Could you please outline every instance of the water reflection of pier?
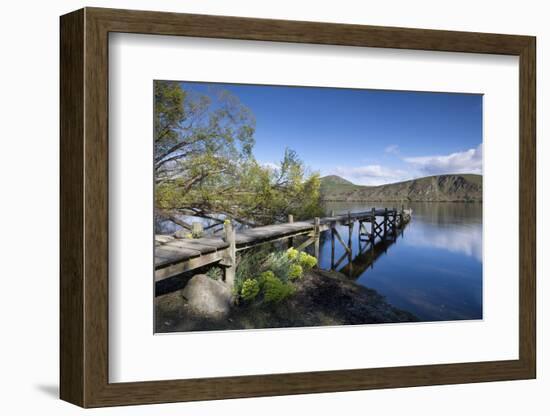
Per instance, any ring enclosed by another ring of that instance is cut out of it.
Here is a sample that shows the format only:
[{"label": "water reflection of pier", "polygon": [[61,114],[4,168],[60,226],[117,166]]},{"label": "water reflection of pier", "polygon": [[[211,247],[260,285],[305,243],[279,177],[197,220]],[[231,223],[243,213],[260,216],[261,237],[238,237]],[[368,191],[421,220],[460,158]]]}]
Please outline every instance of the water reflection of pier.
[{"label": "water reflection of pier", "polygon": [[[339,272],[353,279],[359,278],[369,267],[372,268],[377,259],[384,254],[385,254],[390,247],[397,242],[398,237],[402,237],[404,233],[405,225],[403,227],[397,231],[395,235],[387,239],[383,239],[378,241],[372,245],[367,242],[359,242],[359,251],[355,257],[349,261],[350,260],[349,256],[345,256],[339,260],[343,261],[347,257],[349,262],[339,269]],[[341,264],[337,264],[332,268],[334,269],[338,268]]]},{"label": "water reflection of pier", "polygon": [[[357,278],[363,274],[368,268],[373,266],[374,262],[383,254],[387,252],[388,248],[396,242],[398,237],[403,235],[404,229],[411,217],[411,211],[402,209],[401,212],[394,210],[388,211],[387,209],[382,216],[377,215],[373,215],[366,220],[358,220],[358,248],[354,258],[352,247],[352,238],[355,220],[344,224],[348,229],[348,239],[347,244],[344,242],[337,228],[333,226],[330,231],[331,245],[331,270],[338,270],[342,273],[351,278]],[[335,250],[336,240],[344,247],[344,252],[337,260],[335,256]],[[339,269],[341,265],[347,258],[347,263],[343,267]]]}]

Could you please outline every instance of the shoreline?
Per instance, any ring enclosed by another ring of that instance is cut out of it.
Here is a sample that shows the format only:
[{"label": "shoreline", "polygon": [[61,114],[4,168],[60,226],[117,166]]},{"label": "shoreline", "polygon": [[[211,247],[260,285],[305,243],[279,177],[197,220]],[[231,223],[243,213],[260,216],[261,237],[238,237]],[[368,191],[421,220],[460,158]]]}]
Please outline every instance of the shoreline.
[{"label": "shoreline", "polygon": [[247,329],[293,328],[304,327],[330,326],[409,322],[417,322],[418,318],[411,313],[397,308],[388,303],[384,297],[374,290],[358,284],[338,272],[313,269],[304,274],[303,278],[295,283],[296,293],[278,304],[253,303],[244,305],[233,305],[226,315],[208,316],[198,314],[189,308],[181,290],[155,297],[155,333]]}]

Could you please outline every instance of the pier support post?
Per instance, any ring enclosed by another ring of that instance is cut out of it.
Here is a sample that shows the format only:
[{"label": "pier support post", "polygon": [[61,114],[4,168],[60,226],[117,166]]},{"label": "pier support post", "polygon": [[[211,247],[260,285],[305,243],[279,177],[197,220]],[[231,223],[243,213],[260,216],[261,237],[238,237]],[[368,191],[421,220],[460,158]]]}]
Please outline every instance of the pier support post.
[{"label": "pier support post", "polygon": [[203,228],[203,224],[200,222],[194,222],[190,225],[192,225],[192,228],[191,233],[193,238],[198,238],[202,237],[204,232]]},{"label": "pier support post", "polygon": [[361,238],[363,231],[363,222],[360,220],[358,220],[358,253],[362,252],[361,251],[361,242],[362,242]]},{"label": "pier support post", "polygon": [[351,213],[352,212],[348,211],[348,235],[349,261],[351,264],[352,260],[352,239],[353,227],[354,225],[351,218]]},{"label": "pier support post", "polygon": [[387,232],[388,214],[388,210],[386,207],[384,210],[383,235],[383,239],[386,240],[387,236]]},{"label": "pier support post", "polygon": [[[294,240],[291,236],[288,240],[288,248],[292,248],[294,244]],[[288,214],[288,223],[293,223],[294,221],[293,216],[292,214]]]},{"label": "pier support post", "polygon": [[335,258],[335,229],[334,231],[335,223],[331,224],[331,270],[334,270]]},{"label": "pier support post", "polygon": [[314,240],[315,238],[314,247],[314,253],[315,257],[319,260],[320,240],[320,218],[315,216],[314,221]]},{"label": "pier support post", "polygon": [[371,213],[371,236],[370,234],[371,242],[371,247],[373,248],[375,243],[376,233],[376,214],[375,209],[373,206]]},{"label": "pier support post", "polygon": [[392,212],[392,227],[391,225],[392,231],[392,236],[394,240],[397,236],[397,208],[393,207]]},{"label": "pier support post", "polygon": [[236,267],[236,244],[235,231],[230,221],[226,220],[224,223],[224,240],[230,245],[227,249],[228,254],[227,259],[223,262],[227,265],[224,270],[224,279],[226,284],[231,288],[233,287],[235,279]]},{"label": "pier support post", "polygon": [[393,239],[395,220],[395,208],[392,207],[389,211],[388,224],[389,234]]}]

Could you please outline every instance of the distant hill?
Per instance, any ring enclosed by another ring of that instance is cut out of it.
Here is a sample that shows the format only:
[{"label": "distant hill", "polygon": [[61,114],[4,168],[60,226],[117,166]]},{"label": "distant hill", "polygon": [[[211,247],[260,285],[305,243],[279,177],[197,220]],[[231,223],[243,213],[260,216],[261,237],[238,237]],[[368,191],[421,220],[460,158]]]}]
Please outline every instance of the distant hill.
[{"label": "distant hill", "polygon": [[450,174],[425,177],[402,182],[376,186],[368,186],[356,185],[349,181],[336,175],[332,175],[321,178],[321,199],[325,201],[373,201],[448,202],[482,202],[482,176],[473,174]]},{"label": "distant hill", "polygon": [[329,176],[322,177],[321,180],[321,185],[327,187],[327,186],[340,185],[351,185],[355,186],[353,183],[337,175],[327,175]]}]

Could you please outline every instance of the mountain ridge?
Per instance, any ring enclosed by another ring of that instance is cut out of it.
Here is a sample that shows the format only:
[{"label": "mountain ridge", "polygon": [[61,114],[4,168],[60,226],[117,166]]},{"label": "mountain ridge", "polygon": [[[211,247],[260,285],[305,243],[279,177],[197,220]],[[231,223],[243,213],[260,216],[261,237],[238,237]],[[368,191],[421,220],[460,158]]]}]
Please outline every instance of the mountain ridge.
[{"label": "mountain ridge", "polygon": [[446,174],[422,177],[395,183],[373,186],[357,185],[337,175],[329,175],[321,178],[321,200],[326,201],[334,201],[357,202],[363,201],[414,202],[482,202],[482,176],[474,174]]}]

